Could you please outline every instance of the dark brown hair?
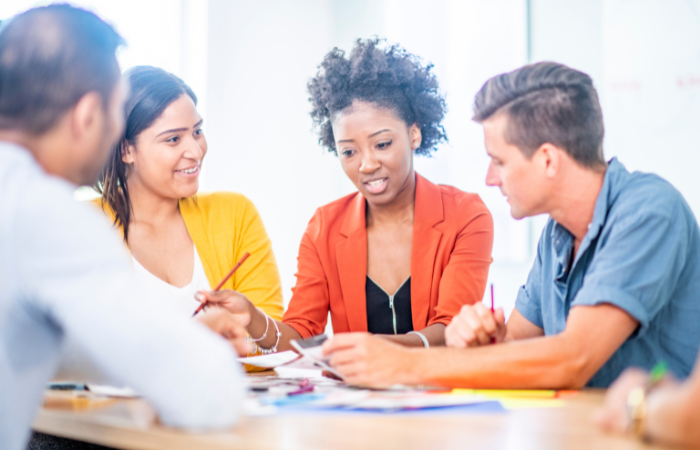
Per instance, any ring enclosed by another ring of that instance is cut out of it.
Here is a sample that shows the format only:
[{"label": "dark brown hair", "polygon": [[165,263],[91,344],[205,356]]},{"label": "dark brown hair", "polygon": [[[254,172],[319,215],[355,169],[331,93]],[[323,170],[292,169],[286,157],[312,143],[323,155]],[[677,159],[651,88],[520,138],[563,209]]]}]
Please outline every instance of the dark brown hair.
[{"label": "dark brown hair", "polygon": [[125,131],[121,138],[114,147],[110,155],[107,163],[100,175],[94,189],[101,194],[103,207],[108,204],[115,216],[114,226],[121,226],[123,230],[124,240],[128,241],[128,229],[132,214],[132,209],[127,182],[127,165],[123,162],[122,157],[128,145],[134,145],[140,133],[151,126],[162,114],[169,105],[183,95],[188,95],[197,105],[197,98],[193,91],[178,77],[159,68],[148,66],[137,66],[125,72],[124,76],[130,85],[130,91],[125,103],[124,114]]},{"label": "dark brown hair", "polygon": [[481,122],[501,112],[507,114],[508,120],[505,139],[508,143],[516,146],[529,158],[543,143],[549,143],[561,148],[582,166],[595,169],[606,166],[603,151],[604,124],[598,96],[591,79],[587,74],[554,62],[542,62],[523,67],[514,71],[496,76],[488,80],[476,95],[473,107],[474,112],[473,121]]},{"label": "dark brown hair", "polygon": [[37,136],[51,129],[65,113],[75,105],[86,93],[94,91],[100,94],[106,111],[120,74],[114,51],[124,43],[112,27],[90,12],[64,4],[55,4],[50,6],[35,8],[4,22],[0,28],[0,129],[15,129]]}]

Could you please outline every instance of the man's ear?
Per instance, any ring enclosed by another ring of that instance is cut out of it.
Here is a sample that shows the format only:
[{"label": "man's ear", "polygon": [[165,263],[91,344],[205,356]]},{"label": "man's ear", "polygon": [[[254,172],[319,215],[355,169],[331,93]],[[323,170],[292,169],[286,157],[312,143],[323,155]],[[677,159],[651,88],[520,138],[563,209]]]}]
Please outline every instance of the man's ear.
[{"label": "man's ear", "polygon": [[102,99],[99,93],[92,91],[82,96],[73,108],[72,119],[72,131],[74,137],[78,142],[95,137],[95,135],[100,136],[103,132],[105,116]]},{"label": "man's ear", "polygon": [[549,143],[544,143],[535,152],[541,160],[543,165],[545,175],[551,179],[555,178],[561,168],[562,158],[561,154],[562,150],[555,146]]},{"label": "man's ear", "polygon": [[409,136],[411,148],[413,150],[419,148],[422,142],[422,135],[420,127],[416,124],[413,124],[409,129]]}]

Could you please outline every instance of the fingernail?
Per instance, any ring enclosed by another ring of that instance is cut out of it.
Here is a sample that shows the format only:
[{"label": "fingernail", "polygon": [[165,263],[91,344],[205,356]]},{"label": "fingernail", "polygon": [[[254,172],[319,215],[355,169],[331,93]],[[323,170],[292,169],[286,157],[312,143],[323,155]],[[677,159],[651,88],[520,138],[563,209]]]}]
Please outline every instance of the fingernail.
[{"label": "fingernail", "polygon": [[204,295],[200,293],[196,293],[195,295],[195,299],[199,300],[200,302],[203,301],[204,301]]}]

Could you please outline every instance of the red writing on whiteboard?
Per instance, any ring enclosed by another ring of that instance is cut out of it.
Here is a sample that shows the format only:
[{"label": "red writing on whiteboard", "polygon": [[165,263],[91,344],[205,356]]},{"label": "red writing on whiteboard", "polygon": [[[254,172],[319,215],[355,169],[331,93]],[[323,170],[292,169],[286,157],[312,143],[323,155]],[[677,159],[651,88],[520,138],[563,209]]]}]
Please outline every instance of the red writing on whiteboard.
[{"label": "red writing on whiteboard", "polygon": [[642,87],[640,82],[636,80],[619,80],[617,81],[613,81],[611,84],[612,89],[616,91],[641,91]]},{"label": "red writing on whiteboard", "polygon": [[689,88],[693,88],[700,87],[700,75],[691,75],[686,77],[677,77],[677,83],[678,87],[682,89]]}]

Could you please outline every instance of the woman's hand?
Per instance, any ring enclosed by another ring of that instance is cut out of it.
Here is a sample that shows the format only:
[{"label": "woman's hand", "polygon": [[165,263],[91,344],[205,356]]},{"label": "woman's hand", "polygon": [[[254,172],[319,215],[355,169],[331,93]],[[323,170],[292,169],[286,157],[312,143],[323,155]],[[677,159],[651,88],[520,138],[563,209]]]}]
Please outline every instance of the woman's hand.
[{"label": "woman's hand", "polygon": [[454,317],[449,325],[445,328],[445,342],[446,346],[456,348],[474,347],[483,345],[487,345],[493,342],[502,342],[505,340],[507,329],[505,322],[505,316],[502,308],[498,308],[493,312],[481,303],[473,305],[464,305],[458,315]]},{"label": "woman's hand", "polygon": [[[266,337],[261,341],[258,339],[257,344],[264,348],[268,348],[279,342],[275,334],[275,330],[273,320],[260,310],[243,294],[233,290],[209,291],[202,290],[195,293],[195,299],[201,303],[206,302],[206,306],[213,306],[223,309],[236,316],[241,315],[245,317],[246,331],[254,338]],[[278,327],[284,329],[281,324],[277,323]]]},{"label": "woman's hand", "polygon": [[411,356],[413,351],[404,347],[368,333],[342,333],[335,336],[323,344],[324,356],[330,356],[330,365],[344,376],[346,382],[350,384],[369,387],[384,388],[397,384],[410,384],[414,381],[409,377],[414,367]]},{"label": "woman's hand", "polygon": [[201,303],[206,302],[206,306],[215,306],[223,308],[233,314],[250,314],[254,306],[250,300],[245,295],[233,290],[210,291],[202,290],[195,293],[195,299]]},{"label": "woman's hand", "polygon": [[241,356],[246,356],[250,350],[248,342],[246,342],[246,332],[245,327],[250,319],[250,317],[247,313],[243,313],[234,315],[225,310],[216,308],[212,308],[197,315],[195,319],[205,325],[213,331],[228,340],[235,350]]}]

